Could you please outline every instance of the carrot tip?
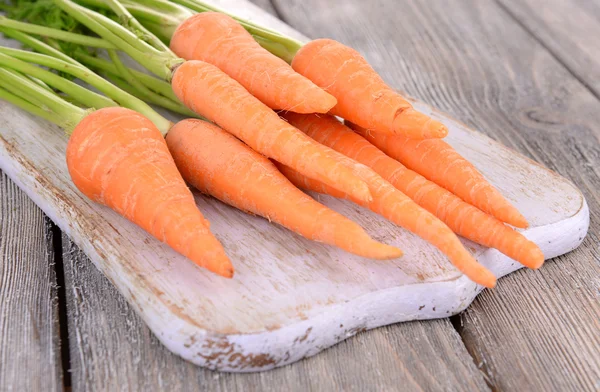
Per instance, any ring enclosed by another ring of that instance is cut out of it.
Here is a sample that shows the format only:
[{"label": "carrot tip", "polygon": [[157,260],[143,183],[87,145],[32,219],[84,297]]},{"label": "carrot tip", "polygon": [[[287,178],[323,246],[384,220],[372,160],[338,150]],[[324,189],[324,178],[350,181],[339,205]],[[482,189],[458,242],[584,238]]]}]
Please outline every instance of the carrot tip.
[{"label": "carrot tip", "polygon": [[383,260],[387,260],[394,259],[402,257],[404,253],[401,249],[395,247],[382,244],[380,244],[380,248],[381,252],[380,256],[376,259]]},{"label": "carrot tip", "polygon": [[[312,112],[320,113],[324,113],[323,114],[327,113],[337,105],[337,99],[332,95],[328,93],[324,89],[323,92],[321,101],[314,103],[319,105],[315,108]],[[312,113],[307,110],[306,113]],[[293,112],[296,110],[290,110]]]},{"label": "carrot tip", "polygon": [[[468,271],[469,273],[465,274],[474,282],[487,288],[495,288],[497,280],[493,273],[486,268],[479,264],[477,266],[473,271]],[[463,272],[463,273],[467,272],[467,271]]]},{"label": "carrot tip", "polygon": [[391,259],[403,257],[404,253],[401,249],[394,247],[389,247],[394,249],[391,251],[390,256],[389,258]]},{"label": "carrot tip", "polygon": [[484,283],[482,284],[487,288],[488,288],[492,289],[496,287],[496,285],[497,281],[495,277],[494,279]]},{"label": "carrot tip", "polygon": [[225,264],[227,265],[223,265],[221,269],[217,272],[219,275],[229,279],[233,277],[234,273],[234,269],[232,265],[228,264],[230,265]]},{"label": "carrot tip", "polygon": [[363,182],[359,189],[356,190],[353,195],[355,197],[360,201],[369,203],[373,201],[373,198],[371,193],[366,183]]},{"label": "carrot tip", "polygon": [[364,246],[357,252],[352,252],[362,256],[368,258],[379,260],[386,260],[395,259],[403,256],[403,251],[396,247],[381,243],[368,237],[363,241]]},{"label": "carrot tip", "polygon": [[544,263],[545,262],[545,258],[541,250],[536,246],[532,256],[531,254],[529,260],[531,261],[527,264],[523,264],[529,268],[536,270],[540,268]]},{"label": "carrot tip", "polygon": [[426,125],[424,132],[427,138],[445,138],[448,134],[448,130],[446,126],[439,122],[435,120],[430,120]]},{"label": "carrot tip", "polygon": [[515,227],[525,229],[529,227],[528,221],[518,212],[512,216],[508,223],[514,226]]}]

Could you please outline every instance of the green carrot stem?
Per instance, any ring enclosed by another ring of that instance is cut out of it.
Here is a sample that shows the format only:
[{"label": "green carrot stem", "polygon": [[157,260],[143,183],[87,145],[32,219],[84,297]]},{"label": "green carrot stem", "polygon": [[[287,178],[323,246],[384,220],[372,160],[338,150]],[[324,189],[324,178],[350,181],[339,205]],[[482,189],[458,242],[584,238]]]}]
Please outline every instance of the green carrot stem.
[{"label": "green carrot stem", "polygon": [[133,31],[145,41],[159,51],[171,51],[167,46],[144,27],[137,20],[119,1],[113,0],[102,0],[118,17],[122,25],[126,26],[128,31]]},{"label": "green carrot stem", "polygon": [[[119,76],[132,86],[134,90],[139,92],[141,95],[133,94],[146,101],[149,101],[162,107],[178,112],[183,105],[178,100],[174,101],[161,95],[157,94],[147,87],[135,77],[129,68],[124,65],[114,50],[109,50],[108,53],[119,74]],[[186,113],[194,113],[188,110]]]},{"label": "green carrot stem", "polygon": [[81,108],[86,109],[86,106],[82,104],[82,103],[68,95],[65,94],[61,92],[59,92],[58,96],[65,101],[74,105]]},{"label": "green carrot stem", "polygon": [[[162,0],[123,0],[119,2],[137,19],[143,22],[142,24],[153,34],[159,38],[162,42],[168,43],[178,26],[189,17],[193,16],[193,12],[177,4]],[[109,9],[106,3],[102,0],[80,0],[79,2],[100,8]]]},{"label": "green carrot stem", "polygon": [[193,15],[192,13],[186,13],[184,18],[179,17],[164,13],[159,10],[152,9],[145,6],[133,3],[123,2],[129,12],[135,17],[146,21],[155,23],[163,25],[167,25],[176,27],[189,17]]},{"label": "green carrot stem", "polygon": [[198,115],[183,105],[183,104],[172,101],[167,101],[170,102],[165,105],[166,101],[162,101],[158,102],[153,100],[154,95],[148,97],[144,97],[141,91],[137,90],[133,87],[126,81],[117,75],[107,73],[102,75],[104,77],[123,90],[139,98],[143,98],[146,102],[157,105],[176,113],[183,115],[187,117],[203,118]]},{"label": "green carrot stem", "polygon": [[[116,102],[106,97],[89,90],[40,67],[25,62],[43,56],[53,61],[60,62],[61,60],[50,58],[47,56],[16,49],[0,47],[0,65],[7,67],[40,79],[45,83],[69,95],[90,108],[101,108],[105,107],[118,106]],[[46,64],[39,64],[44,65],[52,62],[46,60]]]},{"label": "green carrot stem", "polygon": [[0,15],[0,26],[30,34],[38,35],[57,39],[62,41],[69,42],[81,45],[99,48],[110,49],[117,48],[112,44],[104,40],[97,38],[69,32],[61,30],[33,24],[13,20]]},{"label": "green carrot stem", "polygon": [[[159,79],[154,76],[130,68],[129,70],[134,76],[138,80],[151,90],[172,100],[178,102],[177,96],[173,93],[171,85],[163,80]],[[82,52],[83,53],[75,53],[74,56],[81,62],[91,68],[103,71],[112,75],[119,75],[119,72],[114,63]]]},{"label": "green carrot stem", "polygon": [[55,93],[54,90],[41,80],[33,76],[29,75],[28,74],[28,79],[35,83],[41,87],[52,93]]},{"label": "green carrot stem", "polygon": [[135,33],[124,26],[105,16],[88,9],[81,7],[85,15],[92,18],[97,18],[98,24],[102,26],[131,46],[140,51],[145,52],[150,52],[156,54],[160,53],[160,51],[148,44],[139,36],[137,32]]},{"label": "green carrot stem", "polygon": [[63,100],[55,94],[50,93],[41,87],[30,81],[23,75],[0,68],[0,86],[11,93],[20,97],[24,100],[30,102],[34,101],[33,105],[37,106],[40,109],[52,113],[54,121],[69,133],[85,115],[86,111]]},{"label": "green carrot stem", "polygon": [[[141,11],[140,18],[143,19],[150,19],[153,17],[147,15],[162,15],[173,20],[178,19],[180,24],[186,19],[194,15],[194,12],[174,2],[167,0],[120,0],[119,2],[132,13],[133,8]],[[78,0],[78,3],[85,4],[99,8],[108,9],[107,3],[103,0]]]},{"label": "green carrot stem", "polygon": [[[171,52],[160,52],[131,34],[126,28],[115,23],[111,20],[99,14],[80,6],[69,0],[54,0],[59,7],[100,36],[112,43],[131,57],[151,72],[165,80],[170,81],[173,69],[184,61],[178,58]],[[138,50],[139,46],[145,46],[147,50]]]},{"label": "green carrot stem", "polygon": [[290,64],[298,51],[302,46],[301,42],[295,41],[291,41],[287,42],[286,39],[278,40],[269,39],[257,34],[252,34],[254,39],[265,49]]},{"label": "green carrot stem", "polygon": [[63,122],[62,118],[53,112],[43,109],[11,93],[7,90],[3,88],[0,88],[0,99],[5,100],[36,116],[38,116],[55,124],[61,127]]},{"label": "green carrot stem", "polygon": [[[174,2],[162,0],[121,0],[120,3],[135,16],[141,19],[161,23],[167,22],[180,24],[188,18],[194,15],[194,12]],[[107,9],[107,4],[102,0],[79,0],[79,2],[101,8]]]},{"label": "green carrot stem", "polygon": [[[71,75],[98,89],[101,92],[120,105],[136,111],[142,114],[155,123],[158,128],[166,133],[171,125],[170,121],[161,116],[143,101],[120,89],[88,69],[81,65],[73,64],[45,55],[16,49],[4,48],[0,48],[0,53],[7,53],[23,61],[31,62],[57,70]],[[34,73],[41,68],[23,62],[23,64],[34,68]],[[71,95],[79,100],[79,95]],[[25,69],[25,66],[21,65],[21,69]],[[60,77],[49,72],[51,74],[59,78]],[[102,106],[90,106],[93,107],[104,107]],[[90,91],[87,92],[94,94]]]},{"label": "green carrot stem", "polygon": [[165,24],[156,23],[148,21],[144,21],[144,25],[156,36],[162,41],[167,44],[170,43],[171,38],[175,32],[177,26]]},{"label": "green carrot stem", "polygon": [[66,62],[75,64],[79,64],[79,63],[59,50],[23,32],[7,28],[0,28],[0,32],[14,39],[15,39],[41,53],[57,58]]},{"label": "green carrot stem", "polygon": [[[40,87],[24,75],[12,69],[8,68],[0,67],[0,72],[4,75],[10,74],[13,77],[7,77],[5,81],[5,87],[19,96],[40,107],[45,106],[43,101],[39,96],[28,94],[27,91],[33,91],[39,89]],[[53,92],[49,92],[44,88],[45,95],[41,96],[43,97],[48,94],[57,95]],[[20,83],[25,85],[29,89],[20,89]]]}]

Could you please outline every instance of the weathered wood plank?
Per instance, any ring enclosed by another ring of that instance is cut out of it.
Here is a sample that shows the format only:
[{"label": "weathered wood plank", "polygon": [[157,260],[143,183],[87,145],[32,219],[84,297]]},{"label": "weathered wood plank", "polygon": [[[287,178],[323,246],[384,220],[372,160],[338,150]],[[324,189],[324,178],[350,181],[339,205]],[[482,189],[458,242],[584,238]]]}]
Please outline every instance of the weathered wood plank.
[{"label": "weathered wood plank", "polygon": [[152,391],[157,390],[250,391],[302,391],[313,390],[378,391],[395,390],[401,385],[405,391],[439,391],[446,390],[467,391],[487,389],[486,384],[463,346],[459,336],[447,320],[437,320],[429,322],[416,322],[386,327],[363,333],[315,356],[294,364],[263,373],[248,374],[218,373],[197,367],[172,354],[159,342],[113,286],[93,265],[89,259],[64,236],[64,257],[67,302],[68,308],[73,390],[109,390]]},{"label": "weathered wood plank", "polygon": [[584,191],[592,212],[592,227],[581,249],[546,265],[541,271],[522,271],[500,281],[498,288],[479,297],[464,315],[462,333],[469,350],[489,373],[491,384],[500,390],[559,390],[569,385],[575,390],[591,390],[598,388],[600,377],[598,276],[600,271],[598,244],[600,214],[599,143],[600,103],[561,63],[496,4],[490,1],[455,2],[451,8],[443,1],[403,3],[400,11],[394,1],[377,1],[366,7],[361,2],[346,2],[343,6],[331,7],[320,1],[277,1],[278,7],[284,19],[301,31],[314,37],[327,36],[349,43],[363,53],[392,85],[419,97],[508,145],[521,151],[571,179]]},{"label": "weathered wood plank", "polygon": [[592,246],[582,247],[572,254],[561,256],[559,261],[550,264],[537,275],[518,272],[505,278],[504,283],[492,292],[485,292],[460,317],[464,326],[460,333],[477,363],[482,363],[491,383],[500,390],[597,391],[600,387],[600,301],[598,296],[600,268],[579,268],[580,260],[596,257]]},{"label": "weathered wood plank", "polygon": [[600,2],[587,0],[573,0],[569,1],[557,0],[496,0],[516,19],[552,52],[575,75],[594,92],[596,96],[600,98],[600,38]]},{"label": "weathered wood plank", "polygon": [[53,263],[52,237],[44,214],[4,173],[0,172],[0,389],[4,391],[53,391],[62,390],[62,370],[60,353],[56,278]]},{"label": "weathered wood plank", "polygon": [[[437,318],[456,313],[467,307],[481,289],[463,275],[433,246],[387,220],[346,201],[320,196],[321,202],[354,220],[377,240],[403,248],[404,257],[375,263],[299,236],[262,218],[251,216],[200,194],[195,200],[236,267],[235,279],[222,279],[198,267],[113,211],[88,199],[77,190],[70,179],[64,158],[67,136],[55,127],[4,102],[0,106],[0,166],[85,252],[99,269],[108,277],[166,347],[191,362],[213,369],[237,371],[263,370],[288,364],[327,348],[359,331],[397,322]],[[419,101],[413,101],[416,108],[447,124],[449,131],[448,142],[469,159],[522,211],[533,226],[523,233],[539,245],[548,257],[565,253],[578,246],[588,226],[589,211],[581,193],[566,180]],[[520,266],[495,250],[468,244],[476,259],[499,276],[515,271]],[[244,0],[235,0],[235,12],[268,20],[268,26],[278,26],[273,17]]]},{"label": "weathered wood plank", "polygon": [[263,10],[274,16],[277,16],[277,12],[270,0],[250,0],[253,4],[259,7]]}]

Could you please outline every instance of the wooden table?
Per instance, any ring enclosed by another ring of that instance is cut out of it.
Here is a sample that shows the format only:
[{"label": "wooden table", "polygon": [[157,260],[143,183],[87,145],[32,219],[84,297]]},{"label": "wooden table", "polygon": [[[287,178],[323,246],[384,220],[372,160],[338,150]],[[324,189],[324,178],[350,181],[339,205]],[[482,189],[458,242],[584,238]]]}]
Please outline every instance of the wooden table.
[{"label": "wooden table", "polygon": [[502,279],[495,290],[483,292],[467,311],[449,319],[398,324],[362,333],[315,356],[286,367],[259,374],[219,374],[192,365],[166,351],[106,279],[50,220],[3,173],[0,179],[0,390],[224,390],[353,390],[360,391],[405,390],[499,390],[600,391],[600,142],[600,0],[550,0],[380,1],[256,0],[258,4],[310,37],[331,37],[359,49],[390,84],[427,102],[571,179],[584,192],[591,211],[591,227],[581,248],[546,264],[539,272],[522,270]]}]

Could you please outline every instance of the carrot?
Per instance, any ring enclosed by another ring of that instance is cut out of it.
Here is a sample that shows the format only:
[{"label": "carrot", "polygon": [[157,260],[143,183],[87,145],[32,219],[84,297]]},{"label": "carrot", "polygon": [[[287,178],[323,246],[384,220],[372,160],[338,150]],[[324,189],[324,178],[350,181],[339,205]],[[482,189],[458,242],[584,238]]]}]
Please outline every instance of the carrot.
[{"label": "carrot", "polygon": [[438,217],[456,233],[479,244],[494,248],[530,268],[538,268],[543,264],[544,256],[538,246],[498,220],[462,200],[450,192],[407,168],[386,154],[331,116],[304,115],[288,113],[283,116],[292,124],[301,129],[306,130],[309,135],[316,135],[327,140],[326,144],[353,159],[370,167],[395,187],[415,201],[419,205]]},{"label": "carrot", "polygon": [[222,246],[209,230],[209,223],[198,210],[193,197],[178,171],[160,132],[152,122],[136,112],[125,108],[113,107],[98,110],[84,117],[75,128],[67,146],[67,165],[73,182],[81,192],[91,199],[111,208],[202,267],[228,278],[233,276],[233,268]]},{"label": "carrot", "polygon": [[496,278],[490,271],[476,261],[464,247],[458,238],[446,225],[431,214],[420,207],[374,172],[364,166],[359,169],[365,177],[369,179],[374,200],[370,202],[363,202],[353,198],[316,180],[310,179],[304,176],[290,168],[283,165],[277,164],[281,172],[297,187],[342,198],[347,198],[358,204],[375,212],[398,225],[403,227],[418,235],[435,246],[446,255],[455,267],[475,282],[489,288],[493,288],[496,283]]},{"label": "carrot", "polygon": [[215,65],[246,88],[249,92],[271,108],[304,113],[326,113],[336,105],[336,99],[306,78],[294,71],[286,62],[270,53],[259,45],[252,36],[236,21],[226,14],[215,12],[203,12],[189,18],[179,25],[171,39],[170,48],[179,56],[187,60],[201,60]]},{"label": "carrot", "polygon": [[388,137],[388,136],[369,132],[363,128],[351,123],[346,124],[353,129],[385,153],[431,181],[445,188],[467,202],[502,221],[519,228],[528,228],[528,223],[518,210],[505,199],[497,189],[493,187],[471,163],[455,151],[449,144],[442,140],[433,139],[419,141],[399,136]]},{"label": "carrot", "polygon": [[[209,230],[209,225],[198,209],[169,152],[164,137],[173,124],[144,102],[111,84],[80,64],[64,56],[57,56],[54,50],[46,50],[51,56],[14,49],[0,48],[0,98],[8,101],[35,115],[50,121],[62,128],[70,135],[66,153],[67,166],[74,184],[86,196],[111,208],[201,266],[226,277],[232,277],[233,269],[222,246]],[[47,69],[34,65],[29,62],[69,74],[106,95],[101,95]],[[32,47],[39,47],[41,42],[25,34],[19,34]],[[128,108],[115,107],[116,102]]]},{"label": "carrot", "polygon": [[365,257],[377,259],[386,259],[399,257],[402,253],[399,249],[379,243],[371,238],[359,225],[319,203],[292,185],[277,169],[273,163],[218,127],[205,121],[188,119],[181,121],[171,128],[166,139],[170,151],[180,172],[185,180],[199,190],[241,210],[265,217],[309,239],[340,247],[349,252]]},{"label": "carrot", "polygon": [[360,54],[353,49],[333,40],[327,39],[318,39],[308,43],[298,51],[292,62],[292,68],[337,98],[337,104],[330,113],[347,119],[368,129],[387,134],[398,134],[416,139],[441,138],[447,136],[447,129],[444,125],[413,109],[411,104],[388,86]]},{"label": "carrot", "polygon": [[[284,116],[301,130],[318,142],[332,148],[338,156],[340,161],[352,168],[354,173],[368,184],[373,199],[370,203],[358,200],[351,196],[336,192],[332,193],[330,188],[319,182],[305,177],[299,184],[304,188],[317,191],[322,190],[335,197],[344,197],[379,214],[398,225],[414,233],[429,242],[443,252],[458,269],[474,281],[487,287],[493,287],[495,283],[495,277],[491,272],[477,262],[464,247],[452,230],[432,214],[424,209],[364,164],[360,164],[345,155],[345,149],[339,142],[341,135],[324,131],[309,119],[319,118],[315,115],[305,115],[288,113]],[[283,172],[293,183],[298,185],[298,177],[294,175],[288,176],[291,172],[284,168]]]},{"label": "carrot", "polygon": [[174,93],[186,106],[217,124],[243,141],[256,151],[285,164],[311,178],[315,178],[362,200],[370,200],[369,190],[366,184],[343,165],[331,156],[330,149],[319,144],[283,120],[275,113],[246,91],[241,85],[214,66],[204,61],[187,61],[176,69],[171,83]]}]

